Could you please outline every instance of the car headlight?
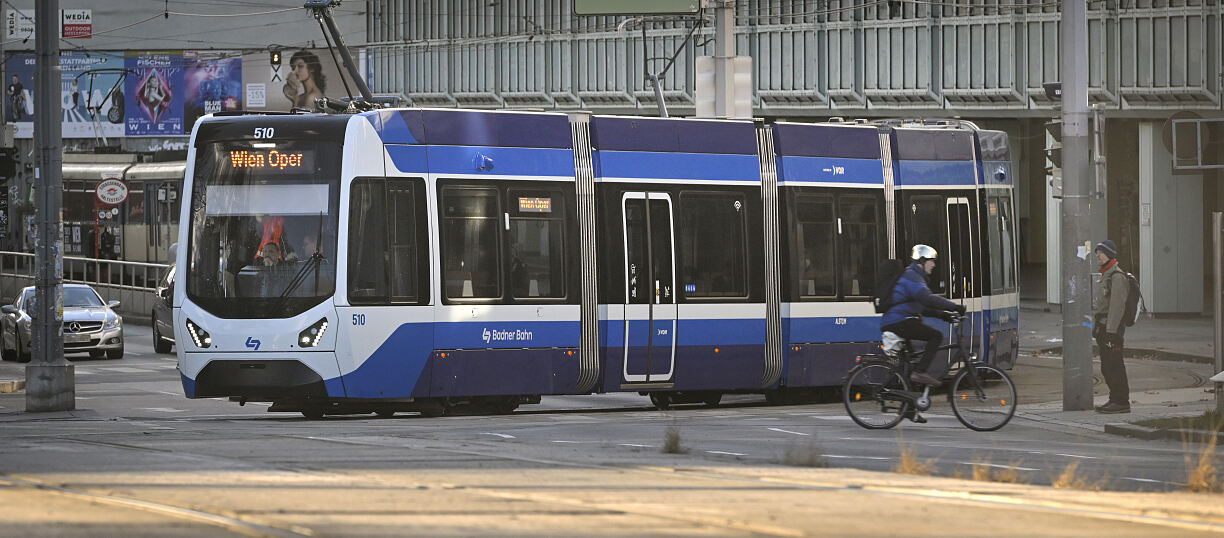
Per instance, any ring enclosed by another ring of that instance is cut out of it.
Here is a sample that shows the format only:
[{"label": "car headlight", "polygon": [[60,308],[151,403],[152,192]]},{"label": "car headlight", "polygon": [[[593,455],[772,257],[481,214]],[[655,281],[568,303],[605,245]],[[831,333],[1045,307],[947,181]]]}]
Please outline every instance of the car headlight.
[{"label": "car headlight", "polygon": [[209,348],[211,345],[211,338],[207,331],[204,330],[189,319],[185,321],[188,332],[197,348]]},{"label": "car headlight", "polygon": [[117,316],[112,319],[107,320],[104,324],[103,328],[108,330],[113,329],[117,329],[121,327],[122,321],[120,317]]}]

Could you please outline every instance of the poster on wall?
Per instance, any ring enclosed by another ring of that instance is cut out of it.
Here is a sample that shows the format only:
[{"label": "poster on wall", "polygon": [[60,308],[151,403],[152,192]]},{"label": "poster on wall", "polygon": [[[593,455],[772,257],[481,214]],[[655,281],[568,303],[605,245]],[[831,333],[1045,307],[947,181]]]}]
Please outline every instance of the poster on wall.
[{"label": "poster on wall", "polygon": [[242,60],[238,52],[192,51],[184,51],[184,58],[186,69],[184,76],[185,97],[184,114],[184,134],[190,134],[192,127],[197,119],[205,115],[223,111],[241,109],[243,103]]},{"label": "poster on wall", "polygon": [[285,49],[277,55],[264,51],[244,55],[242,59],[242,78],[244,94],[247,98],[245,109],[259,111],[287,111],[294,107],[313,109],[315,99],[322,97],[343,98],[349,95],[344,83],[356,96],[357,88],[347,76],[342,79],[340,70],[327,49]]},{"label": "poster on wall", "polygon": [[125,81],[125,98],[126,136],[152,136],[181,135],[184,130],[184,102],[185,94],[183,80],[185,70],[182,52],[127,52],[126,57],[126,67],[129,71]]},{"label": "poster on wall", "polygon": [[[96,51],[65,51],[60,54],[60,106],[63,138],[124,137],[124,93],[123,82],[124,54],[120,52]],[[9,79],[6,85],[6,120],[15,124],[15,136],[19,138],[33,138],[34,97],[32,92],[35,56],[30,53],[19,53],[8,58],[5,68]]]}]

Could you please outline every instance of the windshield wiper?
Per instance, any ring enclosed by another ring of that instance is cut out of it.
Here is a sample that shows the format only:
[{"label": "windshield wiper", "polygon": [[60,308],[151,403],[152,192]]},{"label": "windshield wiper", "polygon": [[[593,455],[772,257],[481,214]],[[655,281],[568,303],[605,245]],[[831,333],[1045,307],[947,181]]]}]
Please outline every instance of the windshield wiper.
[{"label": "windshield wiper", "polygon": [[302,283],[305,280],[307,272],[312,268],[316,269],[314,273],[315,280],[316,294],[319,280],[319,275],[318,271],[322,261],[325,259],[321,251],[322,235],[323,213],[319,212],[318,231],[315,237],[315,250],[309,257],[298,272],[290,281],[277,299],[277,301],[272,311],[279,312],[284,307],[288,300],[289,294],[296,290]]}]

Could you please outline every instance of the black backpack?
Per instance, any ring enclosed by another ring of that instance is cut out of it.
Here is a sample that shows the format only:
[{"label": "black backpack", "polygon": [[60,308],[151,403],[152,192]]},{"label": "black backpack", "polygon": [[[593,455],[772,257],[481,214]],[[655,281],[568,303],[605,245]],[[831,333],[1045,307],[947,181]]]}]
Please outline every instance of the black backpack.
[{"label": "black backpack", "polygon": [[893,292],[898,281],[904,273],[906,266],[900,259],[886,259],[877,267],[875,285],[872,298],[873,305],[876,313],[884,313],[893,306],[892,301]]},{"label": "black backpack", "polygon": [[1142,312],[1146,312],[1146,307],[1143,301],[1138,280],[1132,273],[1124,273],[1128,283],[1127,298],[1125,308],[1123,315],[1123,322],[1125,326],[1133,326]]}]

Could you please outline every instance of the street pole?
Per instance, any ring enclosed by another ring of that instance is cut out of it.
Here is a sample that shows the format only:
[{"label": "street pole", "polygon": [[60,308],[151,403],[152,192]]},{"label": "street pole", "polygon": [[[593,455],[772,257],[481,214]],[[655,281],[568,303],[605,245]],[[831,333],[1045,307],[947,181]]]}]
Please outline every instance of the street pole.
[{"label": "street pole", "polygon": [[34,122],[36,148],[35,193],[37,235],[35,251],[35,300],[32,315],[32,346],[33,362],[26,367],[26,408],[27,412],[67,411],[75,408],[74,368],[64,357],[62,337],[62,176],[60,95],[61,91],[61,74],[59,64],[59,0],[36,1],[36,72],[34,88],[36,111]]},{"label": "street pole", "polygon": [[734,104],[732,100],[734,96],[734,74],[732,62],[735,56],[734,14],[735,0],[715,0],[719,3],[715,7],[715,32],[714,36],[715,44],[714,60],[715,66],[715,117],[722,118],[729,118],[734,116]]},{"label": "street pole", "polygon": [[[1224,268],[1224,213],[1218,212],[1212,212],[1212,224],[1213,246],[1211,253],[1213,258],[1213,300],[1214,364],[1216,373],[1224,372],[1224,316]],[[1224,383],[1216,382],[1214,386],[1217,413],[1224,414]]]},{"label": "street pole", "polygon": [[1091,142],[1088,124],[1087,82],[1088,66],[1086,0],[1062,0],[1062,11],[1060,65],[1062,89],[1063,139],[1063,193],[1061,223],[1061,282],[1063,286],[1063,409],[1067,411],[1092,409],[1093,403],[1092,382],[1091,311],[1090,296],[1092,283],[1090,269],[1094,261],[1093,244],[1089,238],[1092,194],[1090,155]]}]

